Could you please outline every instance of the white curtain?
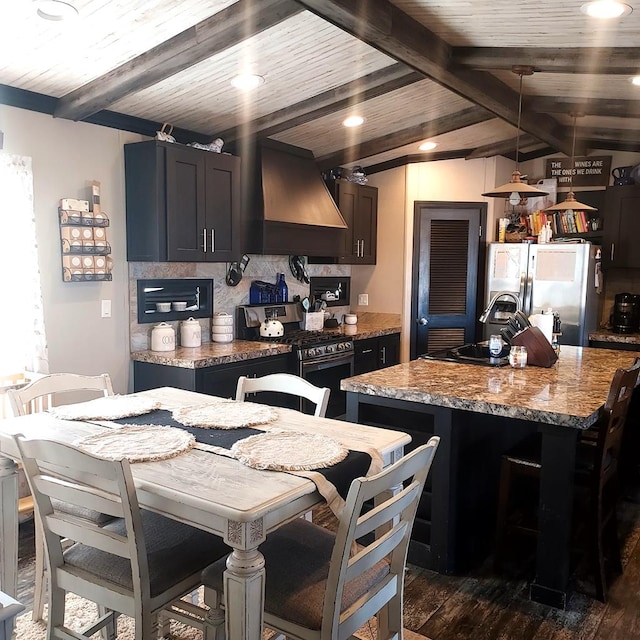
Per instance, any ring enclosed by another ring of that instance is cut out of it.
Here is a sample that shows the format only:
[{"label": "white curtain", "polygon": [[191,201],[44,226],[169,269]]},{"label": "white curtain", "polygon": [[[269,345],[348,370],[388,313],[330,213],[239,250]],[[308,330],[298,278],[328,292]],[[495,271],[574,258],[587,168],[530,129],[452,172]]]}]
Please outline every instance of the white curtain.
[{"label": "white curtain", "polygon": [[0,316],[0,376],[27,371],[48,373],[48,363],[39,268],[37,255],[31,158],[0,152],[0,305],[2,309]]}]

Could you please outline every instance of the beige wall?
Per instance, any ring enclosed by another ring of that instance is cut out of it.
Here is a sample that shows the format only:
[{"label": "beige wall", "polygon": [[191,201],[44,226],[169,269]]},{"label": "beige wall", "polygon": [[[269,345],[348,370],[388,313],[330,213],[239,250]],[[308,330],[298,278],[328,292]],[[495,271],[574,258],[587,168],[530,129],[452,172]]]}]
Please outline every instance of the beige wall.
[{"label": "beige wall", "polygon": [[[107,372],[111,375],[116,392],[125,393],[129,386],[128,279],[126,261],[123,143],[141,138],[114,129],[53,118],[47,115],[0,105],[0,128],[4,133],[4,152],[31,157],[34,180],[34,199],[39,262],[41,274],[50,371],[55,372],[71,371],[84,374]],[[87,199],[87,188],[93,180],[100,181],[102,207],[111,219],[107,237],[113,248],[113,281],[107,282],[64,283],[62,279],[58,206],[61,197]],[[101,302],[104,298],[112,301],[112,318],[101,319]]]},{"label": "beige wall", "polygon": [[[351,308],[360,312],[370,311],[381,313],[398,313],[402,307],[405,271],[404,264],[405,242],[404,220],[405,216],[406,167],[401,167],[392,170],[372,175],[369,180],[370,185],[378,188],[377,264],[370,266],[353,266],[351,272]],[[367,293],[369,297],[369,306],[358,307],[357,303],[359,293]]]}]

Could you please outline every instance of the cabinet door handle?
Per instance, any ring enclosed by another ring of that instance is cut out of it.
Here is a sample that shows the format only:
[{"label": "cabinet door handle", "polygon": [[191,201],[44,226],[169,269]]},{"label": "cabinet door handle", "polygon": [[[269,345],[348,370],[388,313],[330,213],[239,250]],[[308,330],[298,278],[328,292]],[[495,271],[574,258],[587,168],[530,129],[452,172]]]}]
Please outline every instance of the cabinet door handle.
[{"label": "cabinet door handle", "polygon": [[215,231],[212,227],[211,232],[211,252],[214,253],[215,251]]},{"label": "cabinet door handle", "polygon": [[374,352],[373,351],[373,348],[369,349],[366,349],[361,352],[361,354],[365,354]]},{"label": "cabinet door handle", "polygon": [[361,255],[360,257],[364,258],[364,253],[365,241],[363,238],[361,241]]},{"label": "cabinet door handle", "polygon": [[203,230],[203,252],[206,253],[207,251],[207,231],[205,227]]},{"label": "cabinet door handle", "polygon": [[613,243],[611,244],[610,257],[610,261],[612,262],[614,261],[615,243]]},{"label": "cabinet door handle", "polygon": [[382,346],[381,351],[381,360],[382,364],[386,364],[386,347],[384,346]]}]

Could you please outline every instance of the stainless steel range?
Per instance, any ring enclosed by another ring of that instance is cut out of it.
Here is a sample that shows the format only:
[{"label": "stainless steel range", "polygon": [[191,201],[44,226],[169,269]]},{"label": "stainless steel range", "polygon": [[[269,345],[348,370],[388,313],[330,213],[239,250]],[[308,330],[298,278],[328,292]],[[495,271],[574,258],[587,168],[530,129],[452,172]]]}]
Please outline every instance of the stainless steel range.
[{"label": "stainless steel range", "polygon": [[[354,351],[353,341],[336,331],[310,331],[299,329],[302,318],[302,309],[299,303],[284,303],[278,304],[239,306],[237,310],[236,334],[239,339],[284,343],[292,345],[292,358],[290,371],[319,387],[330,387],[331,393],[326,415],[333,418],[343,416],[346,410],[346,394],[340,390],[340,381],[353,375]],[[270,319],[277,320],[282,323],[284,331],[283,336],[265,337],[260,335],[260,327],[263,322]],[[305,409],[303,401],[300,408]]]}]

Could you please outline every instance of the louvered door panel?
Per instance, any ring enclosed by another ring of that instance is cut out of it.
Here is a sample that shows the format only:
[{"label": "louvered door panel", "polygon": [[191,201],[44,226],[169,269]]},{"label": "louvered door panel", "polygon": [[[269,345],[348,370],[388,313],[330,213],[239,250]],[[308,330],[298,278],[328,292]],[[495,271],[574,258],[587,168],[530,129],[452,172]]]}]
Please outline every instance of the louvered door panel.
[{"label": "louvered door panel", "polygon": [[486,214],[486,205],[475,203],[417,203],[414,232],[413,309],[415,313],[416,323],[411,339],[411,356],[416,357],[424,353],[457,346],[475,340],[478,282],[481,234],[481,220]]}]

